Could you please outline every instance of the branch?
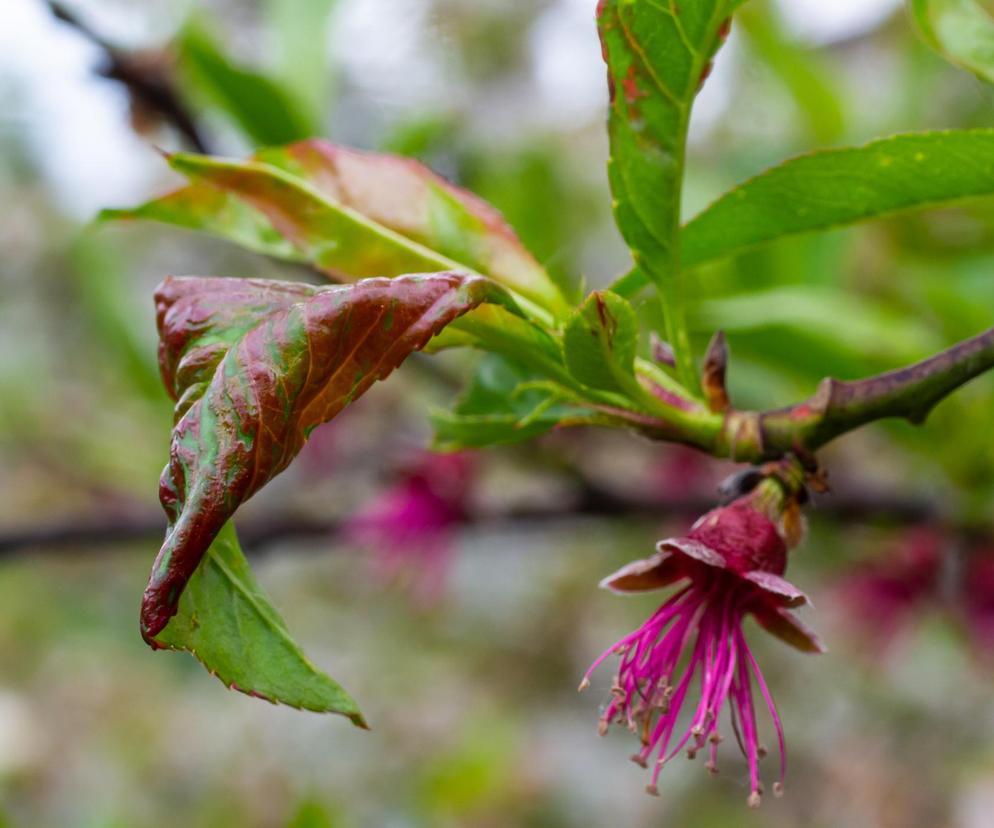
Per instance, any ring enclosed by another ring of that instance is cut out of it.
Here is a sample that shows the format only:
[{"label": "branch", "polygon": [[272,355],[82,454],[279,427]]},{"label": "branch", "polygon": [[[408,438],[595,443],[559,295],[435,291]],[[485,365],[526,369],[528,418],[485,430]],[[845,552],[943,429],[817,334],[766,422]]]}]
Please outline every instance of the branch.
[{"label": "branch", "polygon": [[196,151],[205,154],[209,153],[209,148],[193,117],[184,104],[168,69],[165,53],[159,54],[128,52],[117,48],[110,44],[58,0],[47,0],[47,4],[54,17],[71,27],[101,50],[104,54],[105,62],[99,71],[102,76],[123,83],[131,96],[133,110],[151,112],[178,131]]},{"label": "branch", "polygon": [[[692,520],[715,505],[715,498],[700,496],[662,500],[592,488],[579,491],[576,501],[559,506],[516,508],[499,512],[468,514],[463,521],[465,528],[495,529],[512,525],[543,526],[581,519],[637,519],[659,523],[669,518]],[[0,534],[0,560],[38,552],[79,551],[109,551],[121,544],[158,544],[165,532],[165,518],[156,510],[124,517],[117,513],[86,521],[69,521],[59,524],[35,526]],[[856,490],[836,493],[814,502],[816,516],[848,524],[854,522],[900,525],[947,525],[937,504],[920,497]],[[341,523],[336,520],[316,520],[289,511],[239,523],[239,535],[246,552],[254,557],[263,555],[278,543],[303,539],[323,539],[331,544],[341,532]],[[954,530],[967,534],[976,531],[965,526]]]},{"label": "branch", "polygon": [[868,423],[887,418],[904,418],[914,424],[921,424],[935,405],[958,388],[994,366],[994,327],[937,355],[908,367],[858,381],[844,382],[829,378],[823,381],[815,395],[807,400],[789,407],[756,415],[758,442],[750,448],[759,457],[775,457],[789,451],[812,453],[835,438]]}]

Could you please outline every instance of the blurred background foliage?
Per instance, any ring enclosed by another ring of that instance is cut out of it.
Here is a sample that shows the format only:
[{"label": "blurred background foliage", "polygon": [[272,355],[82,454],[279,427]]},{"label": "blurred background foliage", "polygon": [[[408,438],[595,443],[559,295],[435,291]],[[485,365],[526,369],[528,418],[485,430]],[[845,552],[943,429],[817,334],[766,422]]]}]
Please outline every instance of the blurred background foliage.
[{"label": "blurred background foliage", "polygon": [[[355,693],[374,728],[370,733],[226,692],[188,657],[152,654],[137,635],[136,603],[157,543],[156,480],[167,450],[171,407],[157,377],[151,289],[167,272],[297,278],[302,272],[193,234],[154,225],[93,227],[98,208],[137,201],[176,184],[153,148],[199,148],[229,155],[318,133],[355,146],[411,154],[500,207],[527,244],[573,294],[607,283],[629,265],[610,216],[605,173],[604,86],[591,0],[293,0],[126,3],[122,0],[67,1],[60,22],[41,0],[7,0],[0,9],[0,560],[0,826],[546,826],[625,825],[985,826],[994,823],[994,706],[991,638],[968,634],[966,563],[992,546],[994,380],[985,376],[939,406],[924,428],[889,423],[849,437],[823,454],[837,491],[813,509],[811,540],[795,557],[792,577],[812,595],[830,654],[813,660],[757,640],[787,726],[791,758],[787,797],[748,813],[744,767],[728,749],[717,781],[689,762],[666,769],[662,801],[647,797],[624,734],[596,740],[596,709],[609,677],[578,698],[575,684],[592,657],[656,608],[653,596],[624,601],[593,589],[599,577],[686,525],[688,501],[706,503],[727,466],[616,434],[555,434],[534,450],[489,451],[480,462],[473,509],[485,516],[539,503],[557,519],[485,521],[462,531],[445,595],[429,607],[371,577],[359,552],[335,540],[329,528],[373,497],[428,440],[427,407],[453,399],[453,378],[473,371],[473,358],[447,354],[430,370],[419,360],[316,435],[299,462],[245,509],[257,570],[308,652]],[[917,359],[990,325],[994,298],[994,204],[986,201],[783,242],[696,272],[693,323],[698,345],[723,326],[732,347],[731,386],[737,405],[771,407],[810,394],[821,377],[854,378]],[[994,91],[926,49],[896,2],[751,2],[744,7],[694,115],[686,201],[689,216],[733,184],[792,154],[914,129],[993,125]],[[850,588],[867,571],[888,577],[905,611],[883,638],[852,620],[877,621],[872,595]],[[897,563],[922,529],[927,523],[939,561],[918,593]],[[659,509],[612,517],[585,515],[591,487],[605,497],[651,499]],[[990,612],[994,595],[968,598]]]}]

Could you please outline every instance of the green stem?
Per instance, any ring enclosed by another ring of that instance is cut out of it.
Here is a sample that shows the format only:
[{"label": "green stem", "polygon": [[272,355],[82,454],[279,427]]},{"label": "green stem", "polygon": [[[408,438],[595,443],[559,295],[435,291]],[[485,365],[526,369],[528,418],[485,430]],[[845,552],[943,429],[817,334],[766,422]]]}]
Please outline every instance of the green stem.
[{"label": "green stem", "polygon": [[682,385],[693,394],[699,394],[700,382],[695,367],[687,323],[684,302],[679,299],[672,301],[671,296],[683,296],[683,281],[678,262],[670,260],[673,267],[671,275],[663,284],[657,282],[656,287],[665,322],[667,339],[673,349],[676,362],[677,375]]}]

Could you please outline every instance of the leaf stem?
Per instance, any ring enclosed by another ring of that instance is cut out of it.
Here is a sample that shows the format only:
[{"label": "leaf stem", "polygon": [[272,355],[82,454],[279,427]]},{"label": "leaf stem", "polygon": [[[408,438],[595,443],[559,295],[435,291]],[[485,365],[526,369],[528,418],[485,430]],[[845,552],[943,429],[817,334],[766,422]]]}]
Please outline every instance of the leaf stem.
[{"label": "leaf stem", "polygon": [[701,385],[695,369],[694,358],[691,346],[684,302],[681,298],[673,299],[683,295],[683,280],[678,261],[671,260],[672,269],[670,277],[664,281],[654,282],[663,314],[667,340],[673,348],[676,363],[677,375],[682,385],[693,394],[697,395]]}]

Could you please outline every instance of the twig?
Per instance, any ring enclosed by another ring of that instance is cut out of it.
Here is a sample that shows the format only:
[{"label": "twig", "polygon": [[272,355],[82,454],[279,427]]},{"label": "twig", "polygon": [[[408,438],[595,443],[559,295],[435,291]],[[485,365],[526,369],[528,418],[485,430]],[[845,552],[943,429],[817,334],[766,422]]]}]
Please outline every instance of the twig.
[{"label": "twig", "polygon": [[[660,522],[672,518],[692,519],[716,505],[714,499],[702,496],[663,500],[623,496],[615,493],[590,489],[581,493],[577,501],[563,506],[541,507],[520,507],[497,513],[478,513],[467,516],[464,522],[467,527],[494,529],[510,526],[531,525],[541,526],[572,521],[583,518],[632,519]],[[157,544],[165,532],[165,516],[151,512],[126,517],[117,514],[87,521],[70,521],[52,525],[35,526],[0,534],[0,560],[39,552],[110,550],[122,544]],[[844,492],[817,500],[814,510],[817,516],[843,522],[882,523],[909,525],[943,523],[942,516],[936,505],[925,499],[869,492]],[[341,523],[336,520],[317,520],[289,512],[254,520],[239,521],[239,535],[247,552],[257,556],[265,553],[278,543],[294,540],[324,538],[330,542],[340,533]]]},{"label": "twig", "polygon": [[753,463],[781,458],[790,452],[807,459],[827,443],[861,426],[886,418],[904,418],[915,424],[921,424],[935,405],[958,388],[994,367],[994,332],[992,328],[919,363],[862,380],[847,382],[826,378],[812,397],[794,405],[770,411],[743,411],[730,409],[721,414],[699,406],[690,410],[673,405],[671,414],[634,415],[627,411],[619,412],[618,421],[654,439],[681,443],[695,447],[715,456]]},{"label": "twig", "polygon": [[921,424],[935,405],[956,389],[994,366],[994,327],[937,355],[911,366],[858,381],[842,382],[832,379],[824,380],[815,395],[808,400],[790,407],[758,415],[759,451],[767,455],[799,450],[812,452],[839,436],[867,423],[886,418],[904,418],[915,424]]},{"label": "twig", "polygon": [[210,151],[207,143],[188,110],[182,101],[167,67],[165,53],[153,55],[122,50],[110,44],[58,0],[46,0],[51,12],[56,18],[70,26],[99,48],[105,55],[105,65],[98,71],[102,76],[125,85],[137,109],[154,113],[165,122],[171,125],[186,138],[192,148],[207,155]]}]

